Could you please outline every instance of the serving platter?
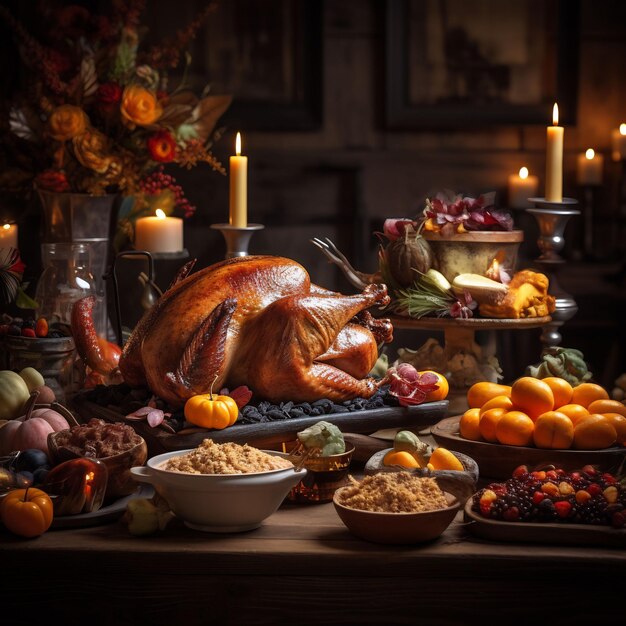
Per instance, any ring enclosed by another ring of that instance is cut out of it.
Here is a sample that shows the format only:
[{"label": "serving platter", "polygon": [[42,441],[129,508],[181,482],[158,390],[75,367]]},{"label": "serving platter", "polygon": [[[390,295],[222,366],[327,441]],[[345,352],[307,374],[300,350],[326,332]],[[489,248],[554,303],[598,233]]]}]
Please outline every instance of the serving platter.
[{"label": "serving platter", "polygon": [[514,446],[467,440],[459,435],[459,423],[461,415],[443,418],[431,428],[431,434],[439,446],[467,454],[478,463],[481,477],[487,477],[495,479],[509,479],[514,469],[520,465],[527,465],[531,469],[551,464],[567,470],[579,469],[587,464],[598,465],[603,471],[615,471],[626,455],[626,449],[622,447],[614,447],[598,450],[550,450],[531,447]]},{"label": "serving platter", "polygon": [[298,432],[323,420],[331,422],[344,432],[369,434],[383,428],[403,428],[408,429],[421,428],[433,425],[448,414],[448,401],[445,400],[407,407],[395,406],[313,416],[307,416],[249,424],[236,424],[222,430],[199,428],[186,428],[175,433],[169,432],[161,428],[152,428],[144,421],[127,421],[124,415],[110,408],[99,405],[78,394],[73,398],[73,407],[83,420],[98,418],[110,422],[122,422],[130,425],[145,439],[148,446],[149,456],[177,450],[196,448],[207,436],[217,443],[230,442],[271,448],[282,443],[295,440]]},{"label": "serving platter", "polygon": [[485,518],[472,510],[472,497],[465,502],[464,513],[465,528],[474,535],[481,538],[495,541],[548,544],[555,545],[587,545],[622,548],[626,548],[626,529],[615,529],[608,526],[558,523],[504,522]]},{"label": "serving platter", "polygon": [[149,485],[141,484],[133,494],[120,498],[93,512],[66,516],[54,516],[50,529],[64,529],[79,528],[95,526],[106,524],[115,521],[120,518],[123,514],[129,501],[135,498],[150,498],[154,493],[154,488]]}]

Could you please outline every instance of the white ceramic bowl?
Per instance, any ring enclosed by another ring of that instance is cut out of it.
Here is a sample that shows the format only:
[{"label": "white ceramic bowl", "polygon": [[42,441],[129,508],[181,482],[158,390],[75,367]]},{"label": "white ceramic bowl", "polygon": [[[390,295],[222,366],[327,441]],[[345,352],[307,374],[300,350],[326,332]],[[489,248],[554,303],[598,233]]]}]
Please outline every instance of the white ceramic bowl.
[{"label": "white ceramic bowl", "polygon": [[[172,510],[188,527],[198,530],[221,533],[246,531],[257,528],[278,509],[290,491],[305,475],[306,469],[297,471],[293,468],[282,469],[259,473],[226,475],[218,474],[191,474],[165,470],[160,468],[167,459],[185,454],[192,450],[180,450],[151,457],[145,466],[131,468],[131,473],[136,481],[151,484],[168,503]],[[273,450],[266,453],[274,454]]]}]

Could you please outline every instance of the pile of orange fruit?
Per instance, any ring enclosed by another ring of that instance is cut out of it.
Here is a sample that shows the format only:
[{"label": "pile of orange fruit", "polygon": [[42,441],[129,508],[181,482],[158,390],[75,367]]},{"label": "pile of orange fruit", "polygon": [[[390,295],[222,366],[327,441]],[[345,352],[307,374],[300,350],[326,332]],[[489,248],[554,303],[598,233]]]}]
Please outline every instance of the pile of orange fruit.
[{"label": "pile of orange fruit", "polygon": [[510,386],[487,382],[477,382],[468,390],[467,399],[469,408],[462,416],[459,424],[460,436],[470,440],[517,446],[531,446],[548,449],[564,449],[595,450],[608,448],[617,445],[626,446],[626,406],[621,402],[610,399],[608,392],[598,384],[586,382],[573,387],[562,378],[550,377],[542,379],[525,376],[518,379]]}]

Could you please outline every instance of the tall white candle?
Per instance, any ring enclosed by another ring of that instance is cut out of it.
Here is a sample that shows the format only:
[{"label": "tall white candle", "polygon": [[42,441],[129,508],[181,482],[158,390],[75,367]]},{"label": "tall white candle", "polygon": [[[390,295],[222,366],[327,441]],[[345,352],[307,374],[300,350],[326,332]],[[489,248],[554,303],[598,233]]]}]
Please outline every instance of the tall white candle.
[{"label": "tall white candle", "polygon": [[585,153],[578,155],[577,166],[577,183],[580,185],[602,185],[604,159],[602,155],[596,154],[594,150],[590,148]]},{"label": "tall white candle", "polygon": [[563,160],[563,150],[564,128],[558,125],[558,106],[555,102],[553,109],[553,125],[547,128],[546,170],[546,183],[545,196],[546,200],[554,202],[562,202]]},{"label": "tall white candle", "polygon": [[247,180],[248,158],[241,155],[241,136],[239,131],[236,136],[236,155],[230,157],[230,201],[229,222],[231,226],[242,228],[247,227]]},{"label": "tall white candle", "polygon": [[518,174],[513,174],[508,177],[508,206],[512,208],[529,208],[531,205],[527,198],[536,196],[538,187],[538,178],[534,175],[530,175],[527,167],[521,167]]},{"label": "tall white candle", "polygon": [[612,135],[612,160],[615,161],[626,160],[626,124],[622,123],[618,129],[613,130]]},{"label": "tall white candle", "polygon": [[153,253],[168,253],[181,252],[183,249],[183,218],[167,217],[161,209],[156,209],[156,216],[150,216],[137,219],[135,226],[135,249],[140,250],[144,250]]},{"label": "tall white candle", "polygon": [[4,223],[0,228],[0,248],[18,248],[18,227],[16,224]]}]

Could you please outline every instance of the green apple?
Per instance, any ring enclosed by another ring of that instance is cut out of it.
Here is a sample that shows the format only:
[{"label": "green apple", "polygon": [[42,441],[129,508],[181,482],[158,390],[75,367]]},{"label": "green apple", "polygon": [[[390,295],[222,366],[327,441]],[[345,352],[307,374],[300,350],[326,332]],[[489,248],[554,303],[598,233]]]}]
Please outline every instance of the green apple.
[{"label": "green apple", "polygon": [[19,372],[19,376],[24,380],[28,388],[29,392],[30,392],[46,384],[44,378],[39,371],[32,367],[26,367]]}]

